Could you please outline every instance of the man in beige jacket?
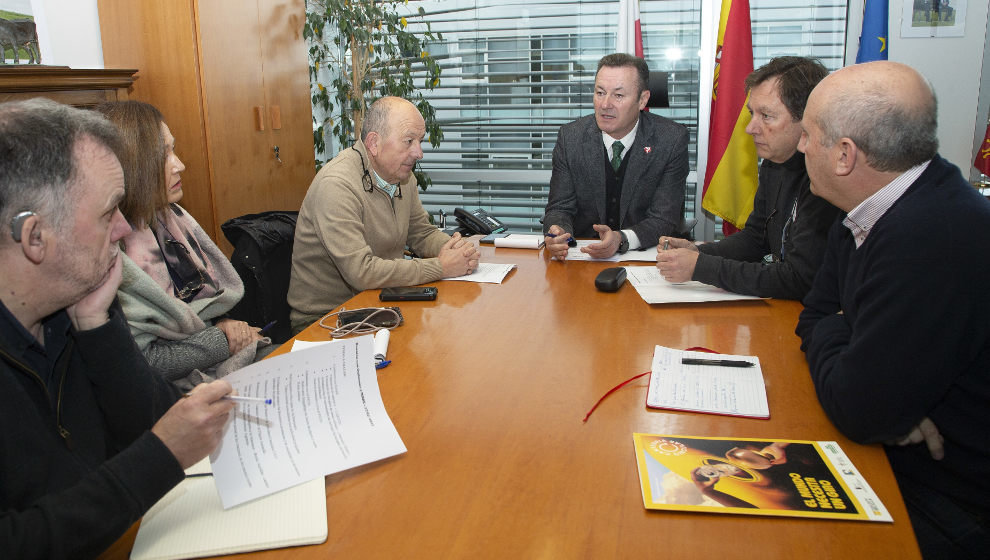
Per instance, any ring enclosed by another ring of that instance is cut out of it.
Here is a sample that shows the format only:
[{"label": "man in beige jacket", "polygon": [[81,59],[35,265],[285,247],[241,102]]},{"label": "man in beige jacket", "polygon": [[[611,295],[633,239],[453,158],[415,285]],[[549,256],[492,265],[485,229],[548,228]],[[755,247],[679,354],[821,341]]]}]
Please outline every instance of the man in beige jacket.
[{"label": "man in beige jacket", "polygon": [[[480,255],[476,247],[456,234],[451,238],[432,225],[419,199],[413,167],[423,156],[421,144],[425,137],[425,122],[414,105],[400,98],[386,97],[371,104],[363,123],[360,140],[325,165],[314,179],[303,202],[297,222],[288,295],[293,332],[298,332],[364,289],[415,285],[467,274],[477,269]],[[406,245],[422,258],[404,259]]]}]

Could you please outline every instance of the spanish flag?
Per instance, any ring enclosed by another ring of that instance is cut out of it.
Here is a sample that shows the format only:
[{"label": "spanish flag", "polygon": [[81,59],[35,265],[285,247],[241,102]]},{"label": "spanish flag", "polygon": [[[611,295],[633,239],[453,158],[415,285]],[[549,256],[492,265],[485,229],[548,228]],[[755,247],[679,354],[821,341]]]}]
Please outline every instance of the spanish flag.
[{"label": "spanish flag", "polygon": [[704,183],[702,205],[704,209],[723,219],[723,232],[729,234],[743,227],[752,209],[758,179],[756,150],[751,137],[744,132],[750,118],[746,105],[745,77],[753,71],[752,39],[748,0],[722,0],[713,84],[708,157]]},{"label": "spanish flag", "polygon": [[990,122],[988,122],[987,130],[985,135],[985,139],[981,145],[974,162],[974,167],[982,173],[982,174],[990,176]]}]

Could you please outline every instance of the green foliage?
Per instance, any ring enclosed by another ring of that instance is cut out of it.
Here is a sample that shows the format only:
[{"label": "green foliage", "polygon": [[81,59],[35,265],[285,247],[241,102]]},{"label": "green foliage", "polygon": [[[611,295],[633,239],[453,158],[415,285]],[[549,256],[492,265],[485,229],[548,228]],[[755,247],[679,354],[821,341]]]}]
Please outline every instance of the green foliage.
[{"label": "green foliage", "polygon": [[[421,88],[432,89],[439,84],[441,68],[427,50],[428,43],[443,41],[442,33],[433,33],[421,6],[415,16],[402,17],[397,11],[397,6],[406,2],[388,0],[308,0],[306,20],[303,33],[309,44],[310,72],[313,105],[323,109],[328,117],[321,122],[314,116],[314,141],[319,152],[326,151],[326,137],[331,133],[342,148],[352,145],[358,136],[366,108],[375,99],[390,95],[404,98],[415,104],[424,116],[428,141],[436,148],[443,137],[434,109],[421,93]],[[412,24],[425,26],[426,32],[419,37],[407,30]],[[430,179],[417,170],[421,188],[426,188]]]}]

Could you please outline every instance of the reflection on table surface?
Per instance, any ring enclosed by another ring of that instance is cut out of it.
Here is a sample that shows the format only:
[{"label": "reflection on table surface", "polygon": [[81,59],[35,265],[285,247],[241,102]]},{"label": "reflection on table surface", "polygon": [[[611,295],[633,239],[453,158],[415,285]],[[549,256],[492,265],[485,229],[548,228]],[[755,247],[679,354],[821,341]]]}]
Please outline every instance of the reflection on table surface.
[{"label": "reflection on table surface", "polygon": [[[820,409],[794,329],[801,304],[775,300],[647,306],[629,284],[612,294],[595,291],[594,276],[613,263],[546,261],[543,251],[481,247],[484,261],[518,264],[501,285],[438,281],[439,297],[435,302],[400,302],[406,324],[392,331],[388,357],[393,363],[378,374],[384,404],[409,451],[404,455],[327,477],[329,538],[323,545],[258,552],[256,558],[636,558],[790,557],[801,551],[814,558],[920,557],[903,503],[881,446],[860,446],[841,436]],[[651,511],[644,509],[633,447],[632,432],[668,434],[838,441],[894,517],[894,524]],[[581,419],[600,397],[623,380],[649,370],[655,344],[675,348],[704,347],[722,353],[760,356],[772,418],[765,420],[654,410],[645,407],[647,375],[614,392],[584,424]],[[367,290],[345,304],[347,309],[380,305],[376,290]],[[327,331],[315,325],[299,334],[302,340],[327,340]],[[133,539],[133,529],[108,557],[123,558]]]}]

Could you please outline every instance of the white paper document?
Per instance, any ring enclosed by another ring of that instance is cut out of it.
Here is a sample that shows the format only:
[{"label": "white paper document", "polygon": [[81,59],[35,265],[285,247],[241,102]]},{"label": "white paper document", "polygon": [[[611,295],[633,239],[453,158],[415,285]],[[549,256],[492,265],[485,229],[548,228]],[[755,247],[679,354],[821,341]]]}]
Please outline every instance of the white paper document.
[{"label": "white paper document", "polygon": [[290,352],[295,352],[323,345],[345,341],[345,339],[333,339],[322,341],[307,341],[294,339]]},{"label": "white paper document", "polygon": [[508,273],[517,266],[514,264],[479,263],[476,271],[470,274],[456,277],[442,279],[448,281],[467,281],[481,283],[493,283],[500,284]]},{"label": "white paper document", "polygon": [[[654,352],[647,402],[648,407],[760,418],[769,418],[768,404],[762,371],[757,357],[677,350],[657,345]],[[681,363],[684,358],[711,360],[728,360],[753,363],[753,367],[733,367],[717,365],[689,365]]]},{"label": "white paper document", "polygon": [[646,248],[645,250],[630,250],[623,254],[615,253],[611,257],[602,259],[591,257],[588,253],[581,252],[581,248],[600,242],[600,240],[577,240],[577,246],[568,248],[566,260],[571,261],[621,262],[656,262],[657,255],[655,246]]},{"label": "white paper document", "polygon": [[625,268],[627,275],[627,281],[632,284],[643,300],[650,304],[669,303],[691,303],[740,300],[756,300],[762,298],[729,292],[719,288],[699,282],[693,281],[678,283],[669,282],[662,277],[655,266],[632,266]]},{"label": "white paper document", "polygon": [[226,427],[221,444],[211,456],[214,477],[223,507],[227,508],[326,475],[405,452],[405,447],[386,412],[379,391],[374,363],[373,337],[368,335],[289,353],[252,364],[225,377],[240,395],[273,399],[273,405],[258,403],[237,403],[236,413]]},{"label": "white paper document", "polygon": [[510,234],[504,237],[494,239],[494,247],[530,249],[538,249],[544,245],[545,239],[544,235],[534,234]]}]

